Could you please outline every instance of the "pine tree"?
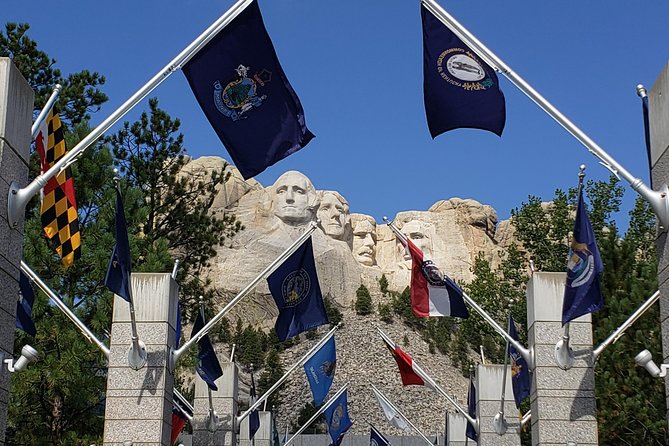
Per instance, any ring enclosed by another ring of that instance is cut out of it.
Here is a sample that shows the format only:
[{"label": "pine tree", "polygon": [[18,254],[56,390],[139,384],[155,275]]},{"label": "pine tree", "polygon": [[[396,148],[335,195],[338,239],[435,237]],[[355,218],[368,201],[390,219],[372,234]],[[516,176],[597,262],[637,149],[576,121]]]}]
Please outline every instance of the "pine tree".
[{"label": "pine tree", "polygon": [[372,313],[373,309],[371,296],[368,289],[364,285],[360,285],[360,286],[356,292],[355,310],[358,315],[368,315]]}]

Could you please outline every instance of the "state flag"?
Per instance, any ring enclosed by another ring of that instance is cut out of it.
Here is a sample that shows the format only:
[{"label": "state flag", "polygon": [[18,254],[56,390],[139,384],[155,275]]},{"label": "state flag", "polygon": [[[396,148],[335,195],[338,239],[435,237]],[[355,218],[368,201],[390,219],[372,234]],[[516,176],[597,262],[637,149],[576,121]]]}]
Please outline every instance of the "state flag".
[{"label": "state flag", "polygon": [[374,387],[372,386],[373,392],[378,402],[381,407],[385,417],[390,424],[395,427],[405,432],[411,431],[411,427],[403,416],[399,412],[395,406],[379,391]]},{"label": "state flag", "polygon": [[32,316],[32,310],[35,299],[35,294],[33,289],[27,276],[21,271],[20,274],[19,284],[20,296],[17,302],[16,315],[16,328],[20,329],[32,336],[36,336],[36,328]]},{"label": "state flag", "polygon": [[[199,375],[207,384],[210,389],[214,391],[218,390],[215,381],[224,374],[223,373],[215,351],[208,335],[205,335],[197,341],[198,347],[198,363],[195,369]],[[198,312],[191,334],[191,338],[201,331],[205,324],[202,312]]]},{"label": "state flag", "polygon": [[322,404],[330,389],[333,381],[336,368],[336,349],[334,336],[332,336],[314,355],[305,362],[304,368],[314,399],[314,405],[317,407]]},{"label": "state flag", "polygon": [[370,435],[370,446],[390,446],[390,442],[386,439],[387,438],[373,426],[371,426]]},{"label": "state flag", "polygon": [[[511,360],[512,380],[512,385],[514,398],[517,408],[520,408],[520,405],[523,400],[530,395],[530,380],[529,371],[527,363],[523,357],[512,344],[509,344],[509,356]],[[518,335],[512,315],[509,313],[509,334],[514,340],[518,341]]]},{"label": "state flag", "polygon": [[198,102],[216,133],[229,152],[235,165],[245,179],[255,176],[277,162],[304,147],[315,136],[307,129],[303,109],[279,62],[271,40],[265,28],[257,1],[253,1],[203,48],[184,65],[183,71]]},{"label": "state flag", "polygon": [[424,385],[433,388],[433,387],[429,379],[425,376],[425,372],[416,365],[414,365],[412,358],[398,346],[384,336],[381,337],[393,356],[398,366],[401,377],[402,383],[404,386],[411,385]]},{"label": "state flag", "polygon": [[[470,385],[467,399],[468,407],[468,413],[475,421],[477,417],[476,408],[477,403],[476,392],[476,387],[475,387],[472,379],[470,377]],[[478,435],[475,427],[467,420],[466,433],[466,437],[471,439],[478,443]]]},{"label": "state flag", "polygon": [[423,5],[421,5],[424,57],[424,102],[429,130],[433,138],[447,131],[459,128],[473,128],[487,130],[501,136],[506,120],[505,100],[494,69],[481,59],[446,26]]},{"label": "state flag", "polygon": [[347,391],[346,389],[336,400],[325,409],[324,413],[328,426],[328,432],[332,441],[332,446],[339,446],[346,432],[352,425],[348,412]]},{"label": "state flag", "polygon": [[[259,412],[257,408],[249,415],[249,439],[252,440],[254,436],[259,429],[260,425],[260,421]],[[249,401],[250,407],[257,402],[257,396],[253,372],[251,372],[251,384],[249,397]]]},{"label": "state flag", "polygon": [[113,249],[104,283],[108,289],[128,302],[131,302],[131,277],[132,261],[123,202],[119,188],[117,186],[116,191],[115,230],[115,238],[116,242]]}]

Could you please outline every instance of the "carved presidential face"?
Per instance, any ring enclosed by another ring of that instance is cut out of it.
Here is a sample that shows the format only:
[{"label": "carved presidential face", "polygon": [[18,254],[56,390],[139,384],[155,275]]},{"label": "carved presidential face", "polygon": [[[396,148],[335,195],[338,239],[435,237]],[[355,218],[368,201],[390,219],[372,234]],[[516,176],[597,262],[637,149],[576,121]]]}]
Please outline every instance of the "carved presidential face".
[{"label": "carved presidential face", "polygon": [[309,179],[301,173],[294,171],[289,171],[282,175],[274,184],[274,195],[273,200],[274,214],[285,223],[292,226],[305,224],[312,220],[313,214],[313,206],[316,200],[315,197],[316,193],[314,188]]},{"label": "carved presidential face", "polygon": [[362,220],[356,224],[353,230],[353,242],[352,249],[355,259],[360,263],[367,266],[372,266],[376,264],[375,253],[376,238],[375,227],[372,223],[367,220]]},{"label": "carved presidential face", "polygon": [[[428,233],[426,224],[417,220],[411,220],[404,225],[401,229],[401,232],[409,238],[415,246],[419,248],[424,254],[426,258],[430,258],[432,254],[432,242]],[[398,243],[398,246],[401,252],[402,258],[409,263],[411,260],[411,256],[408,251],[404,246]]]},{"label": "carved presidential face", "polygon": [[317,213],[317,215],[320,221],[320,225],[324,233],[337,240],[344,240],[347,226],[350,224],[350,216],[348,204],[332,192],[324,192]]}]

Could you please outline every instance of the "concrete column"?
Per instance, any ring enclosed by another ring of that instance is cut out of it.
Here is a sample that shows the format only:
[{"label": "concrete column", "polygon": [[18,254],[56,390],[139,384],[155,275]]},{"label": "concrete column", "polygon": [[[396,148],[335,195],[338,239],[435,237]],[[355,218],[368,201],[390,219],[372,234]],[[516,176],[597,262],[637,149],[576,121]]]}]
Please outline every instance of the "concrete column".
[{"label": "concrete column", "polygon": [[[259,411],[260,418],[260,426],[254,437],[253,441],[249,440],[249,427],[248,425],[249,417],[245,418],[240,425],[239,434],[239,446],[272,446],[271,429],[271,411]],[[328,436],[328,440],[331,441]]]},{"label": "concrete column", "polygon": [[178,296],[178,286],[168,273],[133,273],[131,282],[139,339],[145,343],[148,357],[146,366],[136,371],[128,367],[128,352],[131,340],[131,328],[128,302],[115,295],[112,327],[103,444],[117,446],[131,440],[134,446],[143,445],[170,446],[171,422],[174,377],[167,367],[167,360],[170,346],[174,345]]},{"label": "concrete column", "polygon": [[[493,420],[500,410],[501,395],[504,370],[504,365],[479,365],[476,376],[477,386],[477,415],[480,427],[479,440],[479,446],[489,445],[502,446],[520,446],[520,436],[514,427],[509,427],[505,434],[501,436],[496,433],[493,426]],[[507,365],[507,371],[505,391],[505,402],[504,406],[505,418],[509,424],[516,425],[518,418],[518,411],[514,403],[511,376],[511,367]]]},{"label": "concrete column", "polygon": [[[461,413],[457,412],[452,413],[447,413],[446,430],[446,446],[464,446],[467,441],[466,434],[467,423],[466,419]],[[469,439],[469,444],[474,444],[474,442]]]},{"label": "concrete column", "polygon": [[4,444],[9,396],[10,375],[2,360],[12,357],[14,348],[16,306],[19,290],[18,282],[23,245],[23,220],[15,227],[10,227],[7,218],[7,200],[10,184],[15,180],[21,187],[28,183],[28,167],[34,94],[30,86],[9,58],[2,57],[0,61],[0,367],[0,440],[0,444]]},{"label": "concrete column", "polygon": [[233,421],[237,414],[238,408],[238,377],[239,371],[236,363],[225,362],[221,364],[223,375],[216,382],[219,391],[212,392],[212,400],[213,406],[219,418],[219,422],[216,429],[213,433],[207,429],[209,409],[208,385],[198,376],[196,377],[194,407],[193,434],[193,446],[211,446],[216,445],[237,446],[237,435]]},{"label": "concrete column", "polygon": [[589,314],[574,320],[570,325],[571,348],[576,352],[583,351],[587,353],[575,359],[573,368],[565,371],[557,366],[555,358],[555,345],[562,338],[563,332],[561,321],[562,306],[566,273],[535,272],[527,285],[528,337],[530,348],[534,350],[536,367],[532,376],[531,411],[532,446],[563,446],[571,442],[581,445],[598,445],[598,438],[594,384],[594,373],[592,365],[592,335],[591,318]]},{"label": "concrete column", "polygon": [[[651,176],[656,190],[663,185],[669,185],[669,63],[660,74],[648,95],[649,101],[649,118],[651,142]],[[660,294],[660,316],[662,332],[663,358],[663,363],[669,363],[669,243],[667,243],[668,231],[660,232],[656,242],[658,257],[658,278]],[[669,376],[665,378],[666,397],[669,408]],[[666,418],[669,422],[669,411]]]}]

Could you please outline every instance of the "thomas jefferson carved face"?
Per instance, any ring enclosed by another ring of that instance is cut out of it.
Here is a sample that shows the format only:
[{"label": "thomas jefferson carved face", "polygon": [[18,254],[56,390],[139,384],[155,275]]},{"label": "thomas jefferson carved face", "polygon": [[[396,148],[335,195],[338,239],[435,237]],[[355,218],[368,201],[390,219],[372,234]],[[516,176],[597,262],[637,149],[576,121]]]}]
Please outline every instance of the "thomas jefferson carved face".
[{"label": "thomas jefferson carved face", "polygon": [[274,195],[273,200],[274,214],[285,223],[291,226],[296,226],[305,224],[313,219],[313,212],[316,201],[316,192],[310,180],[298,171],[288,171],[278,178],[274,185]]},{"label": "thomas jefferson carved face", "polygon": [[353,230],[353,244],[352,248],[355,259],[364,266],[372,266],[376,264],[375,255],[376,236],[374,224],[367,220],[360,220],[355,226]]},{"label": "thomas jefferson carved face", "polygon": [[347,227],[350,226],[350,219],[349,206],[345,199],[335,192],[329,191],[325,191],[322,196],[319,208],[318,207],[317,215],[320,221],[320,225],[324,233],[337,240],[344,240],[347,231]]}]

